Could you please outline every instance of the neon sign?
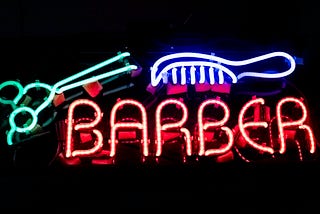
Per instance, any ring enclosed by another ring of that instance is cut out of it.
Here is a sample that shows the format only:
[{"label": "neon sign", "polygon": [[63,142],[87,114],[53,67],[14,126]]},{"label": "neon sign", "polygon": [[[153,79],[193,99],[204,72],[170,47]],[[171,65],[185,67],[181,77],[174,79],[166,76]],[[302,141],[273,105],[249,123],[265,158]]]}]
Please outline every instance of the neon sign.
[{"label": "neon sign", "polygon": [[[103,139],[103,133],[97,129],[99,123],[102,123],[102,111],[96,103],[90,100],[82,99],[74,101],[70,106],[68,112],[66,134],[67,138],[64,153],[65,159],[74,159],[86,157],[95,157],[102,153],[104,154],[104,158],[114,160],[117,155],[117,148],[123,140],[136,138],[139,143],[142,161],[148,158],[152,158],[156,161],[162,154],[162,149],[173,135],[180,136],[183,142],[183,156],[184,162],[187,157],[195,156],[199,157],[204,156],[213,156],[217,157],[229,153],[233,147],[238,146],[240,138],[235,139],[236,131],[227,125],[230,117],[230,110],[227,104],[223,100],[216,98],[205,99],[198,107],[197,113],[196,134],[192,136],[191,131],[185,126],[188,119],[188,108],[182,99],[168,98],[159,103],[154,113],[154,118],[147,118],[147,109],[138,101],[130,99],[118,100],[114,105],[110,113],[109,130],[110,140]],[[273,121],[270,119],[255,121],[255,119],[249,120],[247,116],[251,108],[263,107],[266,104],[264,98],[254,98],[243,105],[238,116],[238,123],[236,126],[241,137],[249,147],[255,150],[257,154],[281,155],[286,153],[286,132],[294,130],[295,132],[302,131],[305,145],[310,155],[316,153],[316,144],[312,128],[307,124],[306,119],[308,117],[305,105],[299,98],[291,97],[284,97],[276,104],[277,134],[270,131]],[[75,115],[79,106],[85,106],[90,107],[94,111],[93,118],[80,121]],[[121,115],[125,108],[135,108],[140,115],[134,122],[132,120],[124,121],[117,114]],[[163,113],[168,106],[172,106],[182,113],[179,117],[175,112],[171,117],[178,117],[175,121],[167,122],[163,122]],[[283,120],[288,117],[283,115],[284,109],[288,110],[289,107],[300,111],[300,118],[288,121]],[[86,145],[87,150],[80,149],[83,143],[78,136],[89,133],[92,136],[90,146]],[[261,143],[252,137],[252,133],[264,133],[269,133],[268,142]],[[211,122],[205,114],[208,109],[212,112],[217,111],[222,111],[222,118],[211,118]],[[148,125],[153,120],[155,124],[154,141],[150,141]],[[215,142],[214,148],[210,148],[210,141]],[[270,143],[276,136],[277,142]],[[131,133],[135,133],[140,131],[140,135]],[[261,114],[257,117],[263,118]],[[107,124],[101,126],[107,127]],[[211,133],[219,133],[218,135]],[[264,131],[257,131],[261,129]]]},{"label": "neon sign", "polygon": [[[296,155],[301,160],[307,155],[313,157],[317,151],[317,143],[309,119],[308,110],[302,98],[289,95],[281,96],[276,103],[271,104],[273,108],[269,107],[269,101],[263,96],[252,96],[243,103],[237,112],[234,108],[230,109],[230,105],[225,98],[204,89],[206,85],[218,87],[223,87],[249,77],[264,79],[276,79],[288,76],[296,69],[296,63],[294,57],[284,52],[275,52],[244,60],[234,61],[211,55],[189,52],[175,53],[159,58],[151,68],[151,86],[156,88],[161,82],[169,90],[180,90],[179,86],[194,85],[201,88],[196,88],[195,92],[206,92],[205,96],[196,100],[192,100],[180,93],[167,93],[165,97],[161,99],[158,95],[152,94],[156,102],[152,104],[133,98],[118,98],[115,102],[100,103],[95,100],[101,89],[100,80],[106,79],[111,82],[112,78],[125,74],[129,74],[138,69],[137,65],[130,64],[128,59],[131,53],[124,52],[51,85],[37,81],[30,83],[23,87],[18,81],[7,81],[0,84],[0,91],[9,88],[14,88],[16,92],[15,96],[11,99],[0,97],[0,103],[9,107],[11,111],[8,117],[7,144],[12,147],[20,143],[19,139],[20,135],[31,135],[37,132],[39,127],[44,128],[57,121],[53,119],[44,120],[44,111],[55,109],[66,91],[71,91],[81,85],[87,91],[91,98],[83,98],[75,99],[67,105],[67,111],[63,121],[63,126],[58,129],[59,135],[63,136],[60,155],[60,160],[68,165],[79,164],[84,160],[90,160],[92,164],[114,164],[121,155],[121,145],[134,145],[138,147],[139,159],[143,164],[148,160],[158,164],[166,154],[168,145],[178,145],[178,152],[181,157],[180,161],[185,163],[191,160],[197,162],[205,157],[214,158],[216,162],[232,161],[236,155],[247,163],[256,159],[276,159],[287,154],[294,141],[294,148],[298,151]],[[35,105],[30,104],[28,97],[32,92],[42,90],[46,93],[42,100]],[[246,69],[247,67],[259,63],[268,64],[267,69],[262,65],[260,71]],[[101,69],[113,63],[121,67],[110,69],[106,71]],[[257,157],[251,159],[245,150],[249,150]],[[127,87],[121,86],[111,91],[115,91]],[[229,90],[220,88],[220,92]],[[100,73],[93,75],[100,68]],[[102,96],[109,96],[109,92]],[[274,60],[279,62],[273,64]]]},{"label": "neon sign", "polygon": [[[166,84],[171,79],[172,84],[178,84],[178,78],[181,85],[188,83],[193,85],[197,82],[202,84],[206,81],[212,84],[216,84],[216,72],[218,75],[218,84],[222,84],[226,82],[232,83],[236,83],[241,79],[246,77],[267,78],[281,78],[290,75],[295,70],[296,64],[294,58],[285,52],[274,52],[245,60],[237,61],[228,60],[217,56],[198,53],[187,52],[177,53],[167,55],[157,60],[151,68],[151,86],[157,86],[161,81]],[[268,70],[261,72],[241,72],[237,74],[227,67],[228,66],[238,67],[248,65],[259,62],[272,59],[273,58],[284,58],[283,61],[289,63],[287,70],[283,71],[272,70]],[[227,76],[225,77],[224,72]]]}]

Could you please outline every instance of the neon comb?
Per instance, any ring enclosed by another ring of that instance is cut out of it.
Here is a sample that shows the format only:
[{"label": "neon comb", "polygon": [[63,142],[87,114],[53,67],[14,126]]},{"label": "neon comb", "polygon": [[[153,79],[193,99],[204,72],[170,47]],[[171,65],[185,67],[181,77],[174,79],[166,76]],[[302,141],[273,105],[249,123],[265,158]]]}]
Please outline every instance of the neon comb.
[{"label": "neon comb", "polygon": [[[230,83],[236,83],[241,79],[245,77],[270,78],[280,78],[289,75],[294,71],[296,66],[295,59],[290,55],[284,52],[274,52],[248,59],[239,61],[234,61],[222,58],[217,56],[205,54],[189,52],[184,52],[180,53],[176,53],[167,55],[157,60],[151,68],[151,82],[152,86],[157,86],[161,81],[165,84],[172,80],[173,85],[179,83],[183,85],[188,83],[193,85],[197,83],[203,84],[206,81],[212,84],[216,84],[216,79],[218,79],[218,85],[227,82],[226,77]],[[230,66],[239,67],[267,60],[276,57],[280,57],[286,59],[283,61],[288,61],[289,63],[288,69],[284,71],[269,70],[260,72],[244,72],[237,74],[227,67]]]}]

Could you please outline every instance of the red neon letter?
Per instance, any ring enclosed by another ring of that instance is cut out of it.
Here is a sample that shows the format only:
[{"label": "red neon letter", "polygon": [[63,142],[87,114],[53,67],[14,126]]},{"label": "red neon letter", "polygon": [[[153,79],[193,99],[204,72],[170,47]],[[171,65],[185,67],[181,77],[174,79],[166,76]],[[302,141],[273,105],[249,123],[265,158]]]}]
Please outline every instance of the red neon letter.
[{"label": "red neon letter", "polygon": [[[233,144],[233,134],[230,128],[223,126],[228,120],[230,115],[230,112],[228,106],[222,101],[213,99],[209,99],[201,103],[198,110],[198,114],[199,134],[199,154],[200,156],[205,155],[205,156],[214,155],[218,155],[223,154],[227,152],[232,148]],[[226,133],[228,137],[228,141],[227,145],[223,148],[215,149],[210,149],[206,150],[205,147],[205,143],[204,130],[206,130],[210,127],[221,127],[222,130]],[[209,105],[218,105],[222,107],[224,111],[224,116],[222,120],[214,122],[203,122],[203,114],[204,108],[208,106]]]},{"label": "red neon letter", "polygon": [[[276,117],[277,117],[278,128],[280,141],[280,148],[279,153],[283,154],[286,150],[286,146],[284,133],[284,129],[287,127],[298,127],[299,129],[303,129],[307,131],[309,137],[310,143],[310,153],[314,153],[315,151],[315,147],[314,136],[311,127],[303,124],[305,121],[307,117],[307,110],[305,105],[299,99],[291,97],[286,97],[288,98],[284,98],[278,102],[277,107]],[[302,115],[301,119],[294,121],[284,122],[282,119],[282,105],[289,102],[292,102],[300,106],[302,111]]]},{"label": "red neon letter", "polygon": [[[95,126],[101,121],[102,115],[101,111],[98,105],[92,101],[85,99],[80,99],[71,103],[68,110],[67,129],[66,148],[66,152],[65,154],[66,158],[74,157],[79,156],[86,156],[91,155],[95,153],[101,149],[103,145],[103,137],[101,133],[101,132],[96,129],[91,129]],[[73,150],[74,145],[73,136],[72,138],[73,132],[73,130],[79,131],[84,130],[89,130],[87,129],[92,130],[92,131],[96,136],[97,137],[93,147],[91,149],[83,150]],[[88,123],[84,123],[74,124],[74,111],[76,107],[82,105],[91,106],[95,111],[95,119],[92,121]]]},{"label": "red neon letter", "polygon": [[[112,157],[115,155],[116,151],[116,131],[120,128],[134,128],[142,130],[143,140],[142,139],[143,147],[143,154],[144,156],[148,156],[148,143],[147,122],[147,115],[146,110],[143,105],[139,102],[134,100],[128,99],[124,99],[126,100],[121,100],[116,103],[113,107],[111,111],[110,119],[111,133],[111,143],[110,156]],[[137,122],[116,122],[116,112],[117,112],[119,108],[123,108],[126,105],[131,105],[135,106],[139,109],[141,113],[142,119],[141,123]]]},{"label": "red neon letter", "polygon": [[246,128],[251,127],[262,127],[267,128],[268,126],[267,122],[261,122],[263,121],[255,122],[253,121],[244,123],[244,118],[245,114],[249,108],[255,104],[264,104],[264,99],[262,98],[255,98],[257,99],[253,99],[245,104],[241,110],[239,114],[238,122],[239,126],[239,129],[243,137],[248,143],[250,145],[254,148],[261,151],[271,153],[269,154],[273,154],[274,152],[273,148],[266,146],[265,146],[258,144],[251,139],[248,135],[246,131]]},{"label": "red neon letter", "polygon": [[[188,129],[182,127],[186,121],[187,120],[188,112],[186,105],[182,102],[176,99],[168,99],[166,100],[161,102],[158,106],[156,110],[155,118],[156,120],[156,142],[155,142],[157,147],[156,150],[156,156],[160,156],[162,152],[162,144],[164,143],[162,139],[162,131],[167,131],[165,130],[171,129],[178,128],[180,132],[181,132],[185,135],[186,143],[186,152],[188,156],[191,156],[192,151],[191,150],[191,146],[190,133]],[[161,124],[161,114],[164,107],[170,104],[172,104],[181,107],[182,112],[183,112],[181,120],[177,122],[173,123],[169,123],[162,125]]]}]

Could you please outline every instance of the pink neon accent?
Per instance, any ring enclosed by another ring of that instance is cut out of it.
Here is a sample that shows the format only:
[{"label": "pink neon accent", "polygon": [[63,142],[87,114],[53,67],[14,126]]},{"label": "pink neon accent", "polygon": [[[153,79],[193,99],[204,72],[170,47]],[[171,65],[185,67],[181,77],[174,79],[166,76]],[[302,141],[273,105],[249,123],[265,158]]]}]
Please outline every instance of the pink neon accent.
[{"label": "pink neon accent", "polygon": [[53,99],[53,101],[52,101],[55,107],[59,106],[61,104],[65,101],[65,98],[64,93],[60,93],[62,94],[56,94]]},{"label": "pink neon accent", "polygon": [[100,92],[103,88],[103,86],[98,82],[100,81],[95,81],[97,82],[93,82],[83,85],[84,88],[91,97],[96,97]]},{"label": "pink neon accent", "polygon": [[[90,130],[95,126],[101,121],[102,115],[101,111],[99,107],[95,102],[85,99],[80,99],[71,103],[68,110],[67,128],[66,147],[66,152],[65,154],[66,158],[74,157],[79,156],[88,156],[93,154],[100,150],[103,146],[103,137],[100,131],[93,129],[91,132],[95,134],[97,138],[94,144],[94,147],[90,149],[84,150],[74,150],[73,152],[74,143],[72,135],[73,134],[73,130],[79,131],[88,129]],[[85,105],[90,106],[95,110],[95,119],[92,121],[88,123],[84,123],[74,124],[74,112],[76,107],[81,105]]]},{"label": "pink neon accent", "polygon": [[137,137],[136,132],[134,131],[122,131],[118,133],[118,138],[123,140],[124,139],[136,139]]},{"label": "pink neon accent", "polygon": [[[280,100],[277,105],[277,110],[276,115],[277,119],[278,127],[280,142],[280,148],[279,153],[281,154],[285,153],[286,149],[286,145],[285,141],[284,130],[287,127],[292,127],[296,126],[297,128],[306,130],[307,131],[310,143],[310,153],[314,153],[316,148],[314,138],[313,132],[310,126],[303,124],[305,121],[307,117],[307,111],[306,107],[302,101],[296,98],[292,97],[287,97]],[[302,116],[300,120],[286,122],[282,121],[282,106],[288,102],[292,102],[298,104],[301,108],[302,112]]]},{"label": "pink neon accent", "polygon": [[63,164],[70,165],[80,165],[81,163],[81,161],[79,157],[71,158],[66,158],[64,154],[62,153],[64,152],[62,152],[58,154],[58,157],[60,161],[62,161]]},{"label": "pink neon accent", "polygon": [[198,92],[205,92],[211,90],[211,84],[210,84],[206,82],[205,82],[201,84],[200,83],[196,83],[195,86],[195,91]]},{"label": "pink neon accent", "polygon": [[103,146],[103,137],[101,132],[95,129],[91,131],[97,136],[97,141],[94,142],[94,147],[90,148],[92,149],[82,150],[76,150],[72,152],[72,156],[74,157],[79,156],[88,156],[93,154],[101,150]]},{"label": "pink neon accent", "polygon": [[232,151],[231,150],[226,153],[217,157],[216,160],[218,163],[228,162],[234,160],[234,155]]},{"label": "pink neon accent", "polygon": [[[155,141],[156,147],[156,156],[160,156],[162,152],[162,144],[164,143],[162,137],[162,131],[167,131],[165,130],[179,128],[180,132],[184,133],[186,140],[186,152],[189,157],[192,154],[191,143],[190,137],[191,139],[190,133],[188,129],[182,127],[185,123],[187,120],[188,114],[188,110],[185,104],[182,102],[176,99],[170,98],[172,99],[167,99],[161,102],[157,107],[155,115],[156,123],[156,143]],[[162,111],[166,105],[170,105],[171,104],[176,105],[180,107],[183,113],[180,121],[173,123],[169,123],[162,125],[161,122],[161,115]]]},{"label": "pink neon accent", "polygon": [[188,89],[187,86],[188,85],[176,85],[169,83],[167,85],[167,93],[166,91],[167,95],[177,94],[186,93]]},{"label": "pink neon accent", "polygon": [[220,93],[229,94],[230,94],[231,88],[231,84],[225,83],[221,84],[217,84],[211,85],[211,91]]},{"label": "pink neon accent", "polygon": [[249,145],[250,145],[254,148],[261,151],[262,152],[267,152],[271,154],[275,153],[274,152],[273,148],[266,146],[258,144],[251,139],[248,135],[246,131],[246,128],[253,127],[262,127],[267,128],[268,126],[267,122],[253,122],[255,121],[248,122],[244,124],[244,117],[247,110],[254,105],[259,104],[264,104],[264,99],[262,98],[256,98],[249,101],[242,107],[242,108],[239,114],[238,123],[240,132],[245,140],[247,141]]},{"label": "pink neon accent", "polygon": [[[144,156],[148,156],[148,143],[147,122],[147,115],[145,107],[139,102],[131,99],[124,99],[126,100],[121,100],[116,103],[113,107],[111,111],[110,120],[111,131],[110,152],[110,157],[113,157],[116,153],[116,131],[121,128],[130,128],[128,129],[134,128],[142,130],[143,140],[143,148],[142,148]],[[135,106],[140,110],[141,114],[141,123],[139,122],[116,122],[116,114],[119,109],[123,108],[127,105],[130,105]]]},{"label": "pink neon accent", "polygon": [[93,139],[91,134],[89,133],[80,133],[80,143],[84,143],[92,141],[92,139]]},{"label": "pink neon accent", "polygon": [[261,114],[261,110],[259,105],[255,105],[254,108],[254,112],[253,117],[254,117],[253,121],[256,122],[260,121]]},{"label": "pink neon accent", "polygon": [[[223,101],[216,99],[209,99],[201,103],[198,109],[198,113],[199,135],[199,154],[200,156],[205,155],[205,156],[212,155],[219,155],[223,154],[227,152],[232,148],[233,144],[233,133],[231,129],[223,125],[228,121],[228,120],[230,116],[230,111],[228,107]],[[205,147],[205,143],[204,130],[206,130],[211,127],[220,127],[227,134],[228,138],[228,142],[226,146],[222,148],[216,149],[210,149],[206,150]],[[203,113],[204,109],[209,105],[214,105],[214,107],[218,107],[219,106],[223,108],[224,112],[224,117],[220,121],[212,122],[203,122]]]}]

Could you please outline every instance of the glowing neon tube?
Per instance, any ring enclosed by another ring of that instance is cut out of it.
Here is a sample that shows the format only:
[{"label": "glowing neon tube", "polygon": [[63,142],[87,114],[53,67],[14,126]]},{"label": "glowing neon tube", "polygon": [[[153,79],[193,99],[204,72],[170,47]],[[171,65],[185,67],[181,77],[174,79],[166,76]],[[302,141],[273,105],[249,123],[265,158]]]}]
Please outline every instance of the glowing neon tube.
[{"label": "glowing neon tube", "polygon": [[[96,65],[82,71],[58,82],[52,86],[37,81],[29,84],[23,89],[23,93],[21,93],[21,85],[17,82],[10,81],[1,84],[1,89],[9,85],[12,85],[18,88],[19,92],[18,94],[12,102],[5,100],[5,103],[10,103],[13,107],[30,89],[35,88],[43,88],[50,92],[48,96],[44,100],[42,104],[40,104],[34,111],[32,108],[24,106],[16,108],[10,115],[9,119],[9,123],[11,127],[7,135],[7,142],[9,146],[13,144],[12,140],[14,132],[18,132],[23,133],[30,131],[35,127],[38,121],[38,114],[44,109],[49,106],[53,99],[55,95],[82,85],[97,81],[106,78],[126,72],[137,69],[137,66],[133,65],[127,65],[121,68],[110,71],[108,71],[96,76],[92,76],[83,80],[73,83],[72,83],[69,83],[109,64],[122,59],[125,57],[130,56],[130,53],[126,52],[118,55],[114,57],[104,61]],[[31,116],[31,120],[30,124],[24,124],[22,128],[17,126],[15,122],[15,118],[18,113],[28,112]],[[0,101],[4,102],[2,98]],[[68,83],[70,85],[64,85]]]},{"label": "glowing neon tube", "polygon": [[[208,67],[209,77],[211,85],[214,81],[212,71],[212,69],[219,71],[219,84],[222,84],[224,82],[222,72],[225,72],[231,79],[233,84],[239,80],[245,77],[270,78],[279,78],[284,77],[290,75],[294,71],[296,66],[295,59],[290,55],[284,52],[274,52],[256,57],[244,60],[238,61],[234,61],[226,59],[212,55],[197,53],[187,52],[183,52],[179,53],[170,54],[160,58],[155,62],[151,68],[151,82],[152,86],[157,86],[168,74],[172,69],[176,69],[181,67],[191,67],[187,71],[192,73],[192,69],[195,66],[200,67],[199,71],[200,73],[200,78],[199,82],[203,82],[204,74],[202,66]],[[289,62],[289,68],[286,70],[281,72],[275,71],[253,72],[244,72],[237,75],[224,65],[231,66],[242,66],[247,65],[272,58],[276,57],[281,57]],[[181,80],[181,83],[186,81],[184,76]]]}]

